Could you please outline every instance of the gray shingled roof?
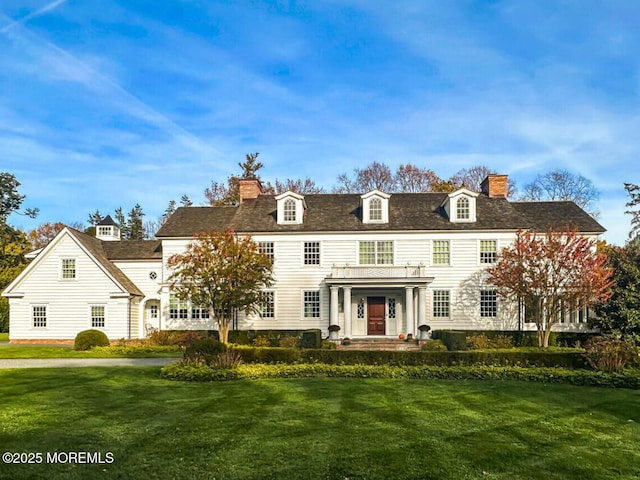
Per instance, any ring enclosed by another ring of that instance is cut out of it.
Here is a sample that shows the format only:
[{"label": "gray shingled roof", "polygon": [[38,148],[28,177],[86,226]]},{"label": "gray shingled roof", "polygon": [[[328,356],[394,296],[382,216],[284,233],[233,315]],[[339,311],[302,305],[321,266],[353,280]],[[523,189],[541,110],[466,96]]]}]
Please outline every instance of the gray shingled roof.
[{"label": "gray shingled roof", "polygon": [[571,226],[585,233],[601,233],[606,230],[573,202],[511,202],[502,198],[490,198],[483,194],[477,197],[477,221],[472,223],[451,223],[440,206],[446,197],[446,193],[392,193],[389,203],[389,224],[366,224],[361,221],[360,194],[321,194],[305,195],[306,209],[304,213],[304,223],[299,225],[278,225],[276,221],[276,201],[273,195],[261,195],[257,199],[245,200],[239,207],[180,207],[174,213],[157,233],[156,237],[190,237],[197,232],[232,228],[237,231],[252,233],[273,232],[384,231],[453,231],[534,229],[541,230]]},{"label": "gray shingled roof", "polygon": [[160,240],[130,240],[128,241],[103,241],[103,249],[106,255],[109,260],[150,260],[162,258],[162,246]]},{"label": "gray shingled roof", "polygon": [[106,242],[71,228],[68,228],[70,234],[74,236],[91,254],[116,280],[128,293],[140,296],[145,296],[132,281],[116,266],[110,261],[103,246],[108,243],[121,243],[119,242]]}]

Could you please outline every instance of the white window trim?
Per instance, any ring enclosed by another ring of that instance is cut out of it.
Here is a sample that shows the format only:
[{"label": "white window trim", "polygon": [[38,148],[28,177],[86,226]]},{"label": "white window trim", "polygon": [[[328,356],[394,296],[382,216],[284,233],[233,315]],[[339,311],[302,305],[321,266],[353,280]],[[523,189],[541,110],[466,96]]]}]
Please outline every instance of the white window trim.
[{"label": "white window trim", "polygon": [[[89,328],[94,329],[106,329],[108,324],[107,321],[107,305],[105,304],[89,304],[88,307],[88,324]],[[93,321],[92,308],[95,307],[102,307],[104,310],[104,326],[102,327],[94,327],[93,325]]]},{"label": "white window trim", "polygon": [[[49,311],[48,304],[38,303],[28,305],[30,308],[30,329],[35,330],[45,330],[49,328],[50,322]],[[34,326],[34,307],[45,307],[45,314],[46,326]]]},{"label": "white window trim", "polygon": [[[76,257],[61,257],[59,265],[59,280],[65,282],[74,282],[78,280],[78,263]],[[74,278],[65,278],[63,273],[64,269],[64,260],[74,260]]]},{"label": "white window trim", "polygon": [[[321,289],[316,289],[310,288],[312,289],[301,289],[300,297],[301,303],[301,318],[304,322],[304,320],[316,320],[322,318],[322,305],[323,295]],[[318,301],[319,305],[318,312],[318,317],[309,317],[305,316],[305,300],[304,296],[305,292],[318,292]]]},{"label": "white window trim", "polygon": [[[304,196],[291,191],[287,191],[275,197],[277,204],[277,209],[276,216],[277,224],[288,225],[303,224],[304,210],[306,206],[304,200]],[[293,200],[296,208],[295,213],[295,220],[285,220],[284,213],[284,205],[287,200]]]},{"label": "white window trim", "polygon": [[499,250],[500,252],[500,243],[498,239],[494,238],[481,238],[483,239],[478,239],[477,244],[477,255],[476,260],[477,262],[477,266],[482,267],[487,267],[495,265],[495,261],[491,263],[485,263],[481,262],[481,247],[482,241],[495,241],[496,245],[496,260]]},{"label": "white window trim", "polygon": [[[323,266],[323,242],[319,240],[306,240],[301,243],[301,266],[304,268],[319,268]],[[305,264],[305,243],[319,243],[319,264]]]},{"label": "white window trim", "polygon": [[[453,223],[473,223],[477,221],[477,215],[476,202],[479,195],[478,193],[469,190],[465,188],[462,188],[449,194],[442,204],[446,212],[449,217],[449,221]],[[467,198],[469,201],[469,219],[459,219],[457,216],[457,203],[460,198]]]},{"label": "white window trim", "polygon": [[[356,257],[356,266],[370,266],[372,267],[379,266],[385,267],[386,266],[396,266],[396,244],[395,240],[380,240],[370,239],[366,240],[362,240],[357,240],[356,243],[355,253]],[[391,242],[393,250],[392,256],[393,255],[391,264],[375,263],[360,263],[360,244],[363,242],[371,242],[375,244],[374,253],[374,257],[376,261],[378,257],[377,252],[378,252],[377,245],[380,242]]]},{"label": "white window trim", "polygon": [[273,295],[273,316],[269,317],[263,317],[261,312],[260,311],[258,315],[260,319],[267,319],[271,321],[272,321],[276,320],[277,316],[276,314],[277,310],[277,291],[274,289],[265,289],[261,291],[264,293],[272,293]]},{"label": "white window trim", "polygon": [[[430,262],[430,266],[435,267],[451,267],[453,264],[452,246],[452,242],[450,239],[444,240],[437,239],[433,239],[431,242]],[[434,263],[434,246],[435,242],[447,242],[449,245],[448,253],[449,255],[449,263]]]},{"label": "white window trim", "polygon": [[[361,195],[362,222],[368,224],[385,224],[389,222],[389,200],[391,195],[377,190],[373,190],[365,194]],[[374,198],[381,200],[381,219],[377,220],[372,220],[370,217],[370,203]]]},{"label": "white window trim", "polygon": [[[443,288],[433,288],[431,295],[431,315],[434,320],[438,320],[451,319],[452,317],[452,296],[451,289]],[[435,295],[436,291],[445,291],[449,293],[448,316],[435,316],[436,310],[436,302]]]}]

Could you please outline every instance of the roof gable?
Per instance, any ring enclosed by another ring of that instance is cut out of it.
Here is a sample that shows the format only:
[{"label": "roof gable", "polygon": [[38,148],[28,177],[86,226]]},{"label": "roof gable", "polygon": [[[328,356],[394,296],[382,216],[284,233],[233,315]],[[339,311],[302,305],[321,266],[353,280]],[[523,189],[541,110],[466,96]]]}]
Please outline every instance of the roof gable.
[{"label": "roof gable", "polygon": [[10,296],[25,278],[56,249],[57,245],[59,245],[63,238],[68,237],[77,244],[80,248],[111,280],[123,293],[142,296],[144,295],[133,282],[116,266],[108,259],[102,247],[103,243],[102,241],[73,229],[69,227],[65,227],[37,256],[21,273],[2,293],[3,296]]}]

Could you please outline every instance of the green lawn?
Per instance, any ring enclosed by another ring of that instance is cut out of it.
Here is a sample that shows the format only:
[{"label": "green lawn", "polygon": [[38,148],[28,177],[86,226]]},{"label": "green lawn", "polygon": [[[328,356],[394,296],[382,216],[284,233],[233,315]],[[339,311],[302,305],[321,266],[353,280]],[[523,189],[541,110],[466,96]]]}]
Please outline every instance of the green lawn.
[{"label": "green lawn", "polygon": [[160,380],[158,368],[86,368],[74,369],[0,370],[0,445],[9,452],[97,452],[113,454],[114,463],[99,465],[48,464],[30,465],[0,465],[0,478],[23,479],[149,478],[160,479],[385,479],[389,478],[478,479],[635,479],[640,477],[640,391],[509,382],[352,379],[289,379],[189,384]]},{"label": "green lawn", "polygon": [[8,332],[6,333],[0,333],[0,342],[5,342],[9,341],[9,334]]},{"label": "green lawn", "polygon": [[124,357],[128,358],[133,357],[137,358],[154,357],[182,357],[182,352],[142,352],[128,353],[106,352],[80,351],[75,351],[72,347],[58,346],[22,345],[2,345],[0,348],[0,359],[21,358],[120,358]]}]

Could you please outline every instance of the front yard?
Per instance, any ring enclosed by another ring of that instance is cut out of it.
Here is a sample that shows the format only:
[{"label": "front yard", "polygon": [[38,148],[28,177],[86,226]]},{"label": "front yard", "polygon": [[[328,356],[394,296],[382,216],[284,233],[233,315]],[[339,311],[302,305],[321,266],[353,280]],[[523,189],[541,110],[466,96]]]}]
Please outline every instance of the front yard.
[{"label": "front yard", "polygon": [[205,383],[178,383],[159,379],[159,368],[88,368],[56,370],[0,370],[0,444],[8,452],[89,452],[112,453],[114,462],[88,465],[71,463],[5,464],[0,468],[0,478],[23,479],[147,478],[168,479],[282,479],[430,478],[439,479],[631,479],[640,477],[640,454],[636,445],[640,434],[640,391],[501,381],[445,381],[362,379],[283,379]]}]

